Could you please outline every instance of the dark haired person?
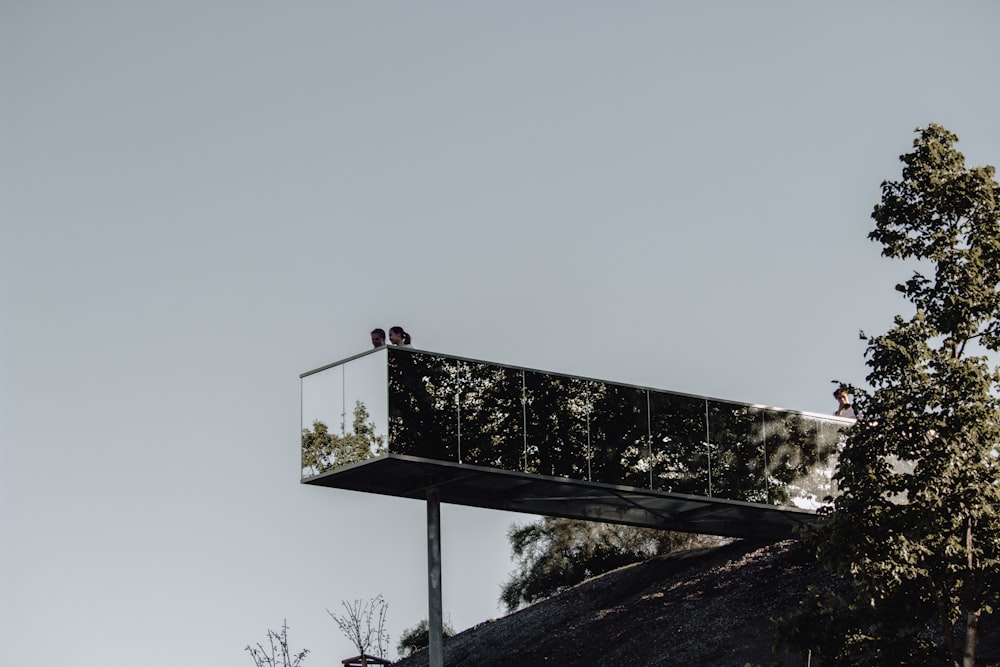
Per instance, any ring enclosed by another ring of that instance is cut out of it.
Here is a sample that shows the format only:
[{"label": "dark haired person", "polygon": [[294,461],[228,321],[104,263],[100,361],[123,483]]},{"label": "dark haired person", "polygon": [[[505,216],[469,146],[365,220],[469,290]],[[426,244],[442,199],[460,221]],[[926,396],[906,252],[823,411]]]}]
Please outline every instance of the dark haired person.
[{"label": "dark haired person", "polygon": [[402,346],[410,346],[412,341],[411,337],[401,326],[392,326],[389,331],[389,340],[393,345]]},{"label": "dark haired person", "polygon": [[856,414],[854,409],[850,402],[847,387],[840,387],[833,392],[834,397],[838,402],[838,409],[834,412],[834,416],[852,418],[856,418]]},{"label": "dark haired person", "polygon": [[386,333],[382,328],[377,328],[371,331],[371,340],[374,348],[377,348],[386,345]]}]

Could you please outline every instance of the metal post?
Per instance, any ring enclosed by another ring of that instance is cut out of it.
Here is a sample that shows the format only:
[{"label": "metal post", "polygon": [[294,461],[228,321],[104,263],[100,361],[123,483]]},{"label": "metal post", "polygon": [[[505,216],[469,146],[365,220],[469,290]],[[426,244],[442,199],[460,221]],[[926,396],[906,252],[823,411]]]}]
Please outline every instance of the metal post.
[{"label": "metal post", "polygon": [[442,572],[440,534],[440,507],[439,492],[437,488],[432,488],[427,491],[427,528],[428,564],[428,601],[429,667],[443,667],[443,626],[441,572]]},{"label": "metal post", "polygon": [[647,422],[647,453],[649,464],[649,484],[648,488],[653,490],[653,460],[652,443],[653,441],[651,425],[651,410],[650,391],[646,389],[645,394],[646,398]]},{"label": "metal post", "polygon": [[709,423],[709,414],[708,401],[706,398],[705,403],[705,421],[706,443],[706,450],[708,466],[707,465],[708,481],[708,490],[707,494],[710,499],[713,495],[712,490],[711,457],[711,435]]},{"label": "metal post", "polygon": [[523,369],[521,372],[522,388],[522,428],[523,450],[523,472],[529,472],[528,463],[528,442],[527,419],[527,398],[525,373]]}]

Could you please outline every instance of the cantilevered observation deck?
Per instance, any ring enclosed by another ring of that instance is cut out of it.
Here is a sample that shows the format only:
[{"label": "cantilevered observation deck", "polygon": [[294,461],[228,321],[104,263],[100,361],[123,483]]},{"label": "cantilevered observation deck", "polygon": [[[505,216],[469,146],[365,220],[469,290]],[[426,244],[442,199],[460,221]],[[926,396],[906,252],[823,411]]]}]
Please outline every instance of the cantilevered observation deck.
[{"label": "cantilevered observation deck", "polygon": [[586,519],[725,536],[779,539],[791,536],[795,526],[817,521],[816,509],[835,492],[831,478],[843,432],[854,420],[754,405],[461,358],[403,347],[384,347],[302,374],[302,483],[418,499],[434,496],[442,502],[544,515]]}]

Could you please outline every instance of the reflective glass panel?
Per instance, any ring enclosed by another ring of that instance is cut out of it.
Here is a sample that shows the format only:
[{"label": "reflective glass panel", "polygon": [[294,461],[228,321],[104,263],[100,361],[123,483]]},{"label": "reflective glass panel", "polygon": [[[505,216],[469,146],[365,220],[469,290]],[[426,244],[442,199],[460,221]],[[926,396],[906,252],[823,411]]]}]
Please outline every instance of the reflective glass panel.
[{"label": "reflective glass panel", "polygon": [[827,503],[827,498],[837,495],[836,485],[832,478],[836,468],[839,454],[846,440],[846,430],[851,424],[843,421],[813,416],[805,416],[815,424],[811,428],[815,433],[815,452],[814,461],[806,467],[803,473],[794,479],[783,489],[781,494],[771,493],[776,498],[771,502],[781,502],[803,508],[815,510]]},{"label": "reflective glass panel", "polygon": [[458,462],[459,413],[457,407],[458,388],[462,370],[460,361],[434,355],[390,348],[388,361],[389,417],[390,451],[395,454],[402,454],[438,460]]},{"label": "reflective glass panel", "polygon": [[460,462],[515,471],[524,470],[524,446],[523,375],[522,371],[484,363],[462,362],[458,390],[459,433],[458,438]]},{"label": "reflective glass panel", "polygon": [[590,431],[590,480],[605,483],[649,488],[650,481],[648,468],[643,469],[634,465],[635,461],[649,456],[649,423],[647,411],[647,391],[627,386],[601,383],[594,387],[591,394]]},{"label": "reflective glass panel", "polygon": [[302,478],[308,477],[327,470],[332,467],[325,444],[329,441],[330,434],[339,433],[344,420],[345,410],[343,366],[339,365],[305,377],[301,379],[301,448]]},{"label": "reflective glass panel", "polygon": [[590,408],[590,382],[569,377],[536,372],[524,371],[526,406],[525,412],[526,430],[526,471],[549,476],[560,476],[584,480],[588,478],[588,415]]},{"label": "reflective glass panel", "polygon": [[387,360],[387,349],[381,349],[371,354],[349,361],[344,365],[345,387],[345,406],[347,413],[347,432],[367,438],[367,447],[359,440],[354,454],[360,458],[367,450],[369,458],[386,453],[388,436],[388,405],[386,364]]},{"label": "reflective glass panel", "polygon": [[763,502],[767,494],[764,472],[764,441],[766,437],[766,423],[762,409],[737,403],[709,400],[707,404],[709,429],[710,493],[712,497],[754,502]]},{"label": "reflective glass panel", "polygon": [[309,477],[388,453],[609,484],[767,504],[817,509],[836,491],[832,476],[850,421],[628,386],[389,347],[367,353],[302,378],[302,476]]},{"label": "reflective glass panel", "polygon": [[303,378],[303,411],[302,454],[303,477],[318,474],[342,466],[360,462],[386,453],[387,437],[387,404],[385,370],[386,357],[384,349],[345,362],[338,366]]},{"label": "reflective glass panel", "polygon": [[626,457],[627,464],[637,469],[650,468],[653,488],[660,491],[698,495],[708,495],[708,461],[706,441],[705,411],[706,407],[704,399],[663,392],[649,391],[651,437],[651,451],[648,461]]},{"label": "reflective glass panel", "polygon": [[835,465],[841,435],[832,420],[797,413],[776,411],[769,413],[773,423],[767,445],[768,456],[767,469],[769,485],[768,503],[793,506],[807,509],[817,509],[832,490],[831,476]]}]

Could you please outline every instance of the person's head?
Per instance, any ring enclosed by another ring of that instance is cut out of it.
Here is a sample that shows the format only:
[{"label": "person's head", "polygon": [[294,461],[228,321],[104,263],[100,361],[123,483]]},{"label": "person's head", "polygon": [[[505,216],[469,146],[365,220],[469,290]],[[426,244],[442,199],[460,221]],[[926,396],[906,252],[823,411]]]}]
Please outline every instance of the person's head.
[{"label": "person's head", "polygon": [[840,405],[845,405],[849,404],[849,393],[847,387],[838,387],[833,393],[834,398],[837,400]]},{"label": "person's head", "polygon": [[371,331],[371,339],[372,343],[375,348],[385,345],[386,338],[386,334],[384,330],[380,328],[376,328]]},{"label": "person's head", "polygon": [[392,326],[389,331],[389,339],[392,344],[397,345],[411,345],[411,337],[401,326]]}]

